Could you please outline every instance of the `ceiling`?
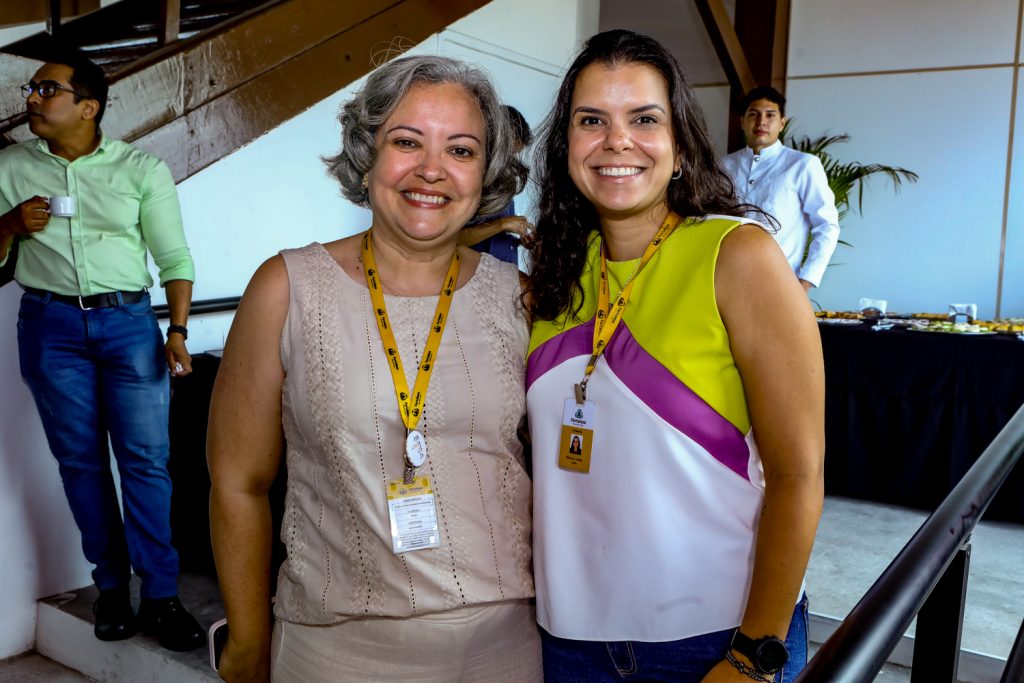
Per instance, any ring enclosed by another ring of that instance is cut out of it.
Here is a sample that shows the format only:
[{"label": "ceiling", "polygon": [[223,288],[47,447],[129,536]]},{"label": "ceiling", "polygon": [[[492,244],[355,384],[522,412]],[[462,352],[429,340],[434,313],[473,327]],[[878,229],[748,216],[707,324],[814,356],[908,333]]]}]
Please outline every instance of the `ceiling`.
[{"label": "ceiling", "polygon": [[[601,0],[599,29],[625,28],[647,34],[661,42],[673,52],[692,85],[727,84],[727,79],[705,29],[703,21],[693,0]],[[723,0],[730,17],[734,19],[736,0]]]}]

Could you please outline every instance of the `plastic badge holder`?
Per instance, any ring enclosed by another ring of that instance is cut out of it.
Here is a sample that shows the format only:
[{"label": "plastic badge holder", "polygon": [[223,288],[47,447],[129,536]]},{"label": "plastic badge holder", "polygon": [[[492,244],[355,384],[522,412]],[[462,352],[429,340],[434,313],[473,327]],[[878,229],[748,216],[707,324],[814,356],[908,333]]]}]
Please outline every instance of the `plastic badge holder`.
[{"label": "plastic badge holder", "polygon": [[208,633],[208,637],[210,660],[210,665],[215,671],[219,671],[220,657],[227,640],[228,628],[226,619],[221,619],[210,626]]}]

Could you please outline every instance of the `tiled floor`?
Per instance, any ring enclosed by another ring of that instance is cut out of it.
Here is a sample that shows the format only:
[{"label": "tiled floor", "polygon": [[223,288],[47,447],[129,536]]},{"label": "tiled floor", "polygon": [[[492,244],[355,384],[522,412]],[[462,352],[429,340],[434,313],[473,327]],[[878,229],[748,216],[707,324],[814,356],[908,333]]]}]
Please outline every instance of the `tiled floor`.
[{"label": "tiled floor", "polygon": [[[838,498],[828,498],[807,574],[807,586],[812,613],[842,619],[863,595],[928,516],[926,512]],[[1011,649],[1024,613],[1024,526],[983,520],[973,533],[965,619],[962,640],[962,648],[1005,659]]]},{"label": "tiled floor", "polygon": [[[895,556],[927,516],[924,512],[835,498],[828,498],[807,575],[807,589],[811,599],[812,614],[839,619],[843,618]],[[1024,612],[1024,573],[1019,571],[1024,564],[1024,527],[1008,524],[983,522],[974,533],[963,642],[966,649],[1005,659],[1011,647]],[[24,655],[0,663],[0,683],[78,683],[91,680],[38,655]],[[196,610],[196,615],[205,626],[219,616],[219,600],[212,582],[202,577],[188,577],[182,598]],[[180,658],[195,667],[195,680],[210,680],[211,673],[203,652],[197,651]],[[875,683],[908,683],[910,671],[899,666],[889,665],[878,676]],[[87,621],[90,596],[79,596],[65,609]],[[996,683],[998,675],[993,678],[973,678],[969,683]],[[83,626],[84,639],[91,640],[91,627]]]}]

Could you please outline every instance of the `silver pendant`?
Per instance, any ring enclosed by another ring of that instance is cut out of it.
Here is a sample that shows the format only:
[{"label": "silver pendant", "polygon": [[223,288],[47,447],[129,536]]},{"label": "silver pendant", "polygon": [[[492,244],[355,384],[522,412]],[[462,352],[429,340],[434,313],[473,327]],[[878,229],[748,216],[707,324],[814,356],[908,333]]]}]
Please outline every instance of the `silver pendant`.
[{"label": "silver pendant", "polygon": [[414,468],[422,465],[425,461],[427,457],[427,448],[425,438],[422,433],[416,430],[411,430],[407,436],[406,445],[406,460]]}]

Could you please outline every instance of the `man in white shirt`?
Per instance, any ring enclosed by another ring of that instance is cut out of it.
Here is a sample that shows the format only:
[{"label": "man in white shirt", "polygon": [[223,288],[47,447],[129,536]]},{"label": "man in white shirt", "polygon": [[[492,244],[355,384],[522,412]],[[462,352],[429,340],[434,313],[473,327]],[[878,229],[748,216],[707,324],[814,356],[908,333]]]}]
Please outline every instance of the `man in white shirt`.
[{"label": "man in white shirt", "polygon": [[743,101],[744,112],[741,123],[748,145],[724,158],[724,166],[733,179],[740,200],[758,207],[778,221],[779,229],[774,235],[805,290],[818,286],[837,244],[840,229],[835,201],[822,165],[817,157],[788,148],[778,140],[785,123],[785,97],[773,87],[757,87],[748,93]]}]

